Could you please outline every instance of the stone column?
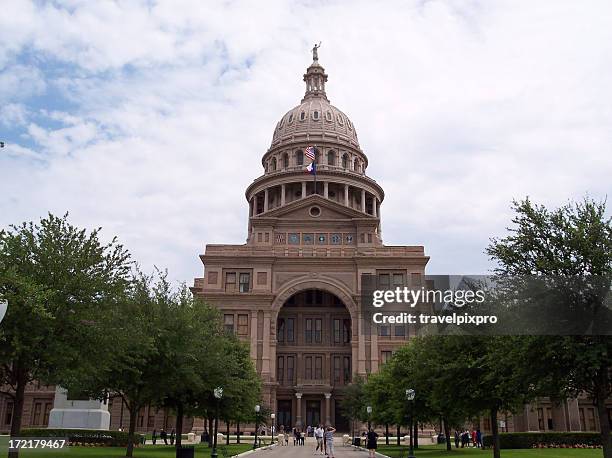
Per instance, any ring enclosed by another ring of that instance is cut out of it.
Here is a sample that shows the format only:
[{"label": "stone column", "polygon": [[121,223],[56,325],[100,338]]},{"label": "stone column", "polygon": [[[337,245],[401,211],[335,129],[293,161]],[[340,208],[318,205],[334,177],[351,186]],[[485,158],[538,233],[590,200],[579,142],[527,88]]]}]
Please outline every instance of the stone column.
[{"label": "stone column", "polygon": [[349,185],[347,184],[345,184],[344,191],[344,200],[345,206],[349,206]]},{"label": "stone column", "polygon": [[326,411],[325,420],[325,426],[331,426],[331,400],[330,402],[331,397],[331,393],[324,393],[325,397],[325,407]]},{"label": "stone column", "polygon": [[328,198],[328,194],[329,194],[328,190],[329,186],[328,186],[329,184],[326,180],[324,183],[324,197],[327,198]]},{"label": "stone column", "polygon": [[301,406],[302,400],[301,402],[302,397],[302,393],[298,392],[299,393],[295,393],[296,398],[296,419],[295,426],[299,429],[302,425],[301,408],[303,407]]},{"label": "stone column", "polygon": [[305,198],[306,196],[306,182],[302,182],[302,198]]},{"label": "stone column", "polygon": [[281,206],[283,206],[285,205],[286,193],[286,185],[283,183],[281,186]]},{"label": "stone column", "polygon": [[261,374],[265,381],[267,381],[270,374],[270,337],[271,315],[269,311],[264,311],[263,324],[263,340],[262,363],[262,374]]},{"label": "stone column", "polygon": [[361,375],[366,375],[366,366],[365,343],[365,331],[364,329],[365,325],[363,315],[359,312],[358,317],[359,344],[358,351],[357,372]]},{"label": "stone column", "polygon": [[363,188],[361,191],[361,210],[364,214],[366,211],[366,192]]},{"label": "stone column", "polygon": [[377,200],[375,196],[373,196],[373,216],[376,217],[377,215]]},{"label": "stone column", "polygon": [[267,187],[264,192],[264,212],[268,211],[268,202],[269,192]]},{"label": "stone column", "polygon": [[250,333],[251,331],[250,340],[250,356],[256,367],[257,353],[257,332],[258,328],[257,323],[257,310],[251,311],[251,326]]}]

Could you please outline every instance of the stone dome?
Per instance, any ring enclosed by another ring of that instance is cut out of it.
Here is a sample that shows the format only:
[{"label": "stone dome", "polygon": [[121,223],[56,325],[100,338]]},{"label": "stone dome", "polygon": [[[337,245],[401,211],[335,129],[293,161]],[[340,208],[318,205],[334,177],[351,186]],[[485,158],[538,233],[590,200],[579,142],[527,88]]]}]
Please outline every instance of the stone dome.
[{"label": "stone dome", "polygon": [[272,147],[285,143],[307,141],[312,142],[317,141],[327,141],[344,143],[360,150],[356,130],[351,120],[342,111],[330,104],[325,92],[325,85],[328,77],[324,69],[318,62],[318,56],[314,53],[314,59],[303,78],[306,84],[306,90],[305,95],[300,104],[287,112],[277,124],[273,136]]}]

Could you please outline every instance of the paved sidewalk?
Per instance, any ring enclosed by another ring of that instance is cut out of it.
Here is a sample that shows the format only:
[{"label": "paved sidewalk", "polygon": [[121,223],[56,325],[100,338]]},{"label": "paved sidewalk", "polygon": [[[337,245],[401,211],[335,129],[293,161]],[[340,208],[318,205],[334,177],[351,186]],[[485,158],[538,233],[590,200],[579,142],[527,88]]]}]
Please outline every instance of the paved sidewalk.
[{"label": "paved sidewalk", "polygon": [[[313,438],[307,438],[304,446],[293,446],[291,441],[289,446],[276,446],[270,449],[257,451],[250,455],[252,458],[268,458],[285,457],[289,456],[292,458],[307,458],[319,457],[324,458],[324,455],[317,453],[315,454],[316,443]],[[350,446],[342,446],[342,437],[336,437],[334,441],[334,456],[337,458],[362,458],[367,457],[367,453],[354,448]]]}]

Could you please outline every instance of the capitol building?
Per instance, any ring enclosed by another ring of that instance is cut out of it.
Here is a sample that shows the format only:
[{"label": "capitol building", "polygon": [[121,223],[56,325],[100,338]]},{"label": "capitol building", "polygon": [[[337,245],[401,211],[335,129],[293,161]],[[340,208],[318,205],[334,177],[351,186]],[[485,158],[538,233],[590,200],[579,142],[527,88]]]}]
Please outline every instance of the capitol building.
[{"label": "capitol building", "polygon": [[[331,104],[326,91],[328,76],[319,61],[315,46],[312,63],[304,73],[305,93],[300,102],[280,118],[273,131],[271,145],[262,155],[262,172],[245,191],[249,214],[247,242],[241,245],[207,245],[201,259],[204,265],[204,276],[195,280],[193,291],[195,295],[221,310],[226,328],[250,344],[251,356],[263,381],[263,401],[275,413],[278,426],[303,427],[320,423],[335,425],[337,429],[348,431],[349,425],[338,404],[355,374],[363,376],[376,371],[408,338],[406,325],[383,326],[373,334],[360,309],[361,278],[366,275],[374,276],[380,286],[420,285],[428,259],[422,246],[386,246],[383,242],[381,228],[381,208],[385,195],[382,187],[367,174],[369,159],[360,146],[356,127],[345,113]],[[313,151],[316,156],[316,176],[310,173]]]}]

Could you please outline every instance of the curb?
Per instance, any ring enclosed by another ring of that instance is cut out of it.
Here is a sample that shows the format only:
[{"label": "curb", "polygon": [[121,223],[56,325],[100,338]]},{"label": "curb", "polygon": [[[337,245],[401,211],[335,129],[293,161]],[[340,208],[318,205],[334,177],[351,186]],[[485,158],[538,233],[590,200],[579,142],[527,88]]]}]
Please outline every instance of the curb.
[{"label": "curb", "polygon": [[259,451],[271,449],[276,446],[276,444],[272,444],[266,446],[260,447],[254,450],[252,449],[237,455],[233,455],[229,458],[234,458],[243,457]]},{"label": "curb", "polygon": [[[368,449],[364,448],[359,446],[351,445],[352,448],[365,452],[368,452]],[[382,454],[378,452],[375,452],[375,456],[376,456],[380,458],[390,458],[389,456]]]}]

